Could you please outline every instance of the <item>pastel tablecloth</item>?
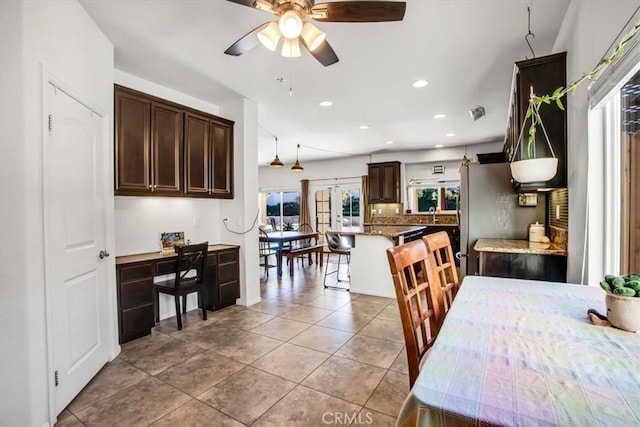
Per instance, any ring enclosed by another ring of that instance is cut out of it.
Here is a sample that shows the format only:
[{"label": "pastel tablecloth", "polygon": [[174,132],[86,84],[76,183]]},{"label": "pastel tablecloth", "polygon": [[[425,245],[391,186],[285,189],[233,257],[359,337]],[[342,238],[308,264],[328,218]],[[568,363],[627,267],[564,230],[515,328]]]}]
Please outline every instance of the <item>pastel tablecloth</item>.
[{"label": "pastel tablecloth", "polygon": [[587,309],[594,308],[605,314],[605,295],[601,288],[546,282],[474,276],[467,276],[464,280],[460,290],[415,384],[403,406],[397,424],[404,426],[506,425],[511,426],[640,426],[640,335],[608,327],[591,325],[587,317]]}]

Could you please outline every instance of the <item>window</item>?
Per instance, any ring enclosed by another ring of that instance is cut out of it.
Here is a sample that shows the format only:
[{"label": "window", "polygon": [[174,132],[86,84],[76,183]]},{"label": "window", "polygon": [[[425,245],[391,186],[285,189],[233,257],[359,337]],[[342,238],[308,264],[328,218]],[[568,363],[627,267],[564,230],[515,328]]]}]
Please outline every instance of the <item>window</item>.
[{"label": "window", "polygon": [[410,187],[410,192],[412,200],[412,205],[414,208],[414,212],[432,212],[440,210],[441,211],[456,211],[457,209],[459,196],[459,186],[450,186],[448,187]]},{"label": "window", "polygon": [[276,230],[287,231],[298,230],[300,219],[300,192],[294,191],[292,192],[270,192],[266,193],[265,204],[262,208],[266,215],[265,223]]},{"label": "window", "polygon": [[348,227],[360,225],[360,189],[342,190],[342,218],[343,224],[341,225]]}]

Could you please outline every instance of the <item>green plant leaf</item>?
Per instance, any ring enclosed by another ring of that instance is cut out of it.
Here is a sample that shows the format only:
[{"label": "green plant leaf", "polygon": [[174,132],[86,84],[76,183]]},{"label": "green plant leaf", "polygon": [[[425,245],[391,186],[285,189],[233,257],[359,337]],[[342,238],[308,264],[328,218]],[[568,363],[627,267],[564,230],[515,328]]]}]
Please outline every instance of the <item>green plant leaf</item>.
[{"label": "green plant leaf", "polygon": [[562,102],[560,98],[557,98],[556,101],[556,103],[559,109],[563,111],[565,111],[565,109]]},{"label": "green plant leaf", "polygon": [[560,93],[561,93],[564,88],[563,86],[559,86],[554,92],[553,91],[552,98],[554,98],[558,97]]}]

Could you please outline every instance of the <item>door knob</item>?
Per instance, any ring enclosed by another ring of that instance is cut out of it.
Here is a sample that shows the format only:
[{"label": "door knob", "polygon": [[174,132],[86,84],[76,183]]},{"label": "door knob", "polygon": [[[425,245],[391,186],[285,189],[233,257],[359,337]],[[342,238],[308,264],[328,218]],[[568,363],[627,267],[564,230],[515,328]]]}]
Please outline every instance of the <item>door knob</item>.
[{"label": "door knob", "polygon": [[99,258],[102,259],[103,259],[110,256],[110,254],[105,250],[101,250],[99,253]]}]

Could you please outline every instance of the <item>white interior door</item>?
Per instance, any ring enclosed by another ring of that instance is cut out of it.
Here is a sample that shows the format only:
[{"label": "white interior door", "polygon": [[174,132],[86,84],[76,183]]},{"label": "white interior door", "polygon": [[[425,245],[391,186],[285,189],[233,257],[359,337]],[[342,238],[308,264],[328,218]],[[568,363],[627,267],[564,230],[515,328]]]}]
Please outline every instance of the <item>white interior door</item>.
[{"label": "white interior door", "polygon": [[54,397],[56,414],[60,413],[108,360],[107,288],[105,253],[105,218],[104,169],[105,119],[50,83],[48,89],[50,113],[49,139],[45,138],[43,154],[45,218],[45,252],[46,286],[49,297],[53,361],[55,382]]}]

